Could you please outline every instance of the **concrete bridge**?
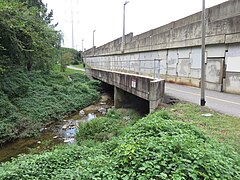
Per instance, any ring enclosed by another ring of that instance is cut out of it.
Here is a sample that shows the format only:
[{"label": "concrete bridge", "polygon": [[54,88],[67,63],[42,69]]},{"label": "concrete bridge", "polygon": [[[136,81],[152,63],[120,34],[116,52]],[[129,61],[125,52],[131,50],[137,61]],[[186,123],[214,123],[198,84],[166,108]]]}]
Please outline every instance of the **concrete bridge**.
[{"label": "concrete bridge", "polygon": [[[154,79],[163,79],[166,81],[189,85],[199,87],[201,74],[201,12],[170,23],[164,26],[159,27],[135,36],[131,33],[125,37],[125,43],[123,46],[121,37],[97,48],[95,47],[84,52],[84,61],[89,69],[88,73],[92,69],[100,69],[101,75],[103,71],[110,72],[117,72],[120,74],[135,74],[136,77],[141,76],[148,77],[150,82]],[[240,0],[230,0],[206,10],[206,88],[221,92],[240,94]],[[155,92],[164,92],[161,88]],[[131,87],[129,82],[127,86]],[[121,88],[114,83],[116,87]],[[148,93],[152,90],[148,89]]]},{"label": "concrete bridge", "polygon": [[148,106],[149,112],[150,112],[154,111],[162,100],[164,93],[165,86],[164,81],[165,80],[159,79],[154,79],[150,77],[141,75],[127,73],[116,71],[111,71],[99,69],[91,68],[92,69],[87,68],[86,71],[87,75],[102,81],[113,86],[114,86],[114,106],[117,108],[122,107],[123,104],[127,104],[130,103],[132,95],[139,97],[147,101],[148,101]]}]

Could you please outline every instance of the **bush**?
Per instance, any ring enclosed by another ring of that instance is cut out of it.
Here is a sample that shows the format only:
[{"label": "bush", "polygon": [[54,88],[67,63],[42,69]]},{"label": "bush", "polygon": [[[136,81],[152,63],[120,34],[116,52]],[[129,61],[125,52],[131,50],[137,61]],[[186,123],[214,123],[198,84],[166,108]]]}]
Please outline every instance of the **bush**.
[{"label": "bush", "polygon": [[204,135],[201,131],[190,125],[172,120],[166,120],[159,116],[166,117],[166,114],[161,111],[145,118],[134,125],[119,141],[121,142],[111,156],[116,157],[115,170],[121,179],[124,178],[137,179],[141,178],[146,179],[225,179],[240,178],[240,156],[222,144],[214,142]]},{"label": "bush", "polygon": [[[88,122],[80,123],[78,128],[77,139],[79,144],[85,143],[82,141],[89,140],[99,141],[101,142],[112,139],[112,138],[120,135],[124,130],[124,129],[128,127],[135,122],[138,116],[137,116],[131,111],[127,111],[129,112],[125,114],[121,114],[121,110],[111,109],[109,109],[105,117],[102,117],[96,118]],[[128,116],[128,120],[125,119],[126,116]]]},{"label": "bush", "polygon": [[81,143],[82,140],[90,139],[98,141],[102,141],[111,139],[114,136],[118,135],[118,128],[120,128],[121,124],[119,120],[117,119],[110,119],[105,117],[102,117],[91,120],[90,122],[82,123],[79,126],[78,130],[77,137],[80,143]]}]

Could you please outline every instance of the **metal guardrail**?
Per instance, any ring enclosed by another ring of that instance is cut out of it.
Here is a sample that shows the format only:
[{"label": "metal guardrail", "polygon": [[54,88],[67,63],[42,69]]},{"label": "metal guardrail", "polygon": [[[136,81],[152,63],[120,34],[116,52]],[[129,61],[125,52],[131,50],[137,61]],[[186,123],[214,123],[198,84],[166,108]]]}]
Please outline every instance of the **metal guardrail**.
[{"label": "metal guardrail", "polygon": [[155,79],[160,79],[160,65],[161,59],[145,60],[136,59],[126,60],[108,60],[110,61],[100,59],[96,60],[95,58],[85,58],[84,61],[86,67],[92,68],[96,68],[106,70],[124,72],[131,73],[141,75],[149,76]]}]

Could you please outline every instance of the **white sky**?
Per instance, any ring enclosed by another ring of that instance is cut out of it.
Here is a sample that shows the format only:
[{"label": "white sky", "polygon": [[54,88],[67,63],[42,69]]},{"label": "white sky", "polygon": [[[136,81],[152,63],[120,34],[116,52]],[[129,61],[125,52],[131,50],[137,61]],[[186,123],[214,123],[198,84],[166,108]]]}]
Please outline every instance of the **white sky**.
[{"label": "white sky", "polygon": [[[48,9],[53,9],[54,15],[54,23],[59,22],[57,29],[62,31],[64,34],[64,47],[72,47],[72,23],[71,12],[73,12],[74,42],[75,49],[82,50],[82,39],[84,39],[83,44],[84,48],[88,49],[93,46],[93,30],[96,30],[94,38],[95,38],[94,46],[100,46],[106,43],[122,36],[123,30],[123,5],[126,0],[43,0],[43,2],[48,4]],[[125,34],[132,32],[134,36],[163,25],[195,13],[201,11],[202,7],[202,0],[129,0],[130,1],[126,6],[126,16]],[[206,0],[206,7],[210,7],[221,3],[228,0]]]}]

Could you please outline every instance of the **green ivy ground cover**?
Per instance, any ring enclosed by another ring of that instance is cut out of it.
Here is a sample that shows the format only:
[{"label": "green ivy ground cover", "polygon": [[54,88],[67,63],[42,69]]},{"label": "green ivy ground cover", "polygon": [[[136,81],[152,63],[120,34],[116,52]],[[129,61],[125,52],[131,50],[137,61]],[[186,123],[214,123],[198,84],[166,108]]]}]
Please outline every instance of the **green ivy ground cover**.
[{"label": "green ivy ground cover", "polygon": [[99,83],[95,81],[91,81],[85,76],[81,74],[73,74],[69,76],[59,73],[43,74],[39,72],[29,72],[27,73],[20,70],[14,70],[0,75],[0,145],[15,138],[31,136],[37,133],[43,124],[47,123],[52,120],[61,120],[64,115],[85,107],[95,101],[99,98],[99,94],[97,91]]},{"label": "green ivy ground cover", "polygon": [[[107,117],[109,120],[104,119],[92,121],[79,127],[79,132],[83,137],[79,139],[80,145],[75,145],[56,148],[55,150],[36,155],[26,155],[13,160],[12,162],[5,163],[0,166],[0,179],[225,179],[240,179],[240,155],[234,151],[231,147],[213,140],[206,135],[198,128],[185,122],[178,122],[170,113],[165,110],[161,110],[135,122],[128,119],[121,119],[120,115],[113,112],[108,113]],[[98,139],[96,135],[105,132],[117,131],[113,128],[113,124],[122,129],[115,137]],[[127,126],[121,126],[125,122]],[[99,124],[104,122],[105,126]],[[88,132],[91,130],[97,129],[95,131]],[[115,122],[118,118],[118,123]],[[82,143],[85,141],[89,143]]]}]

